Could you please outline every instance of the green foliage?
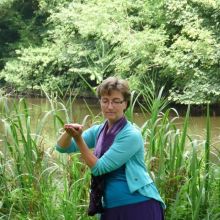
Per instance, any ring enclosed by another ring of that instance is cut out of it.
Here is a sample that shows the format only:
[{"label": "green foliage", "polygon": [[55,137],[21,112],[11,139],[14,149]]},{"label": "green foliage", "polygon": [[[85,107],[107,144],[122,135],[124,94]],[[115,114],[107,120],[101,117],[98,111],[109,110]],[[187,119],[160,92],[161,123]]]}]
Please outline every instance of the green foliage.
[{"label": "green foliage", "polygon": [[45,29],[42,24],[45,19],[45,14],[40,11],[38,7],[38,2],[34,0],[32,1],[27,1],[9,0],[7,1],[1,1],[0,6],[0,42],[1,46],[0,55],[0,70],[3,68],[6,62],[10,62],[11,58],[16,58],[15,50],[19,48],[33,46],[41,44],[41,35]]},{"label": "green foliage", "polygon": [[[59,135],[64,122],[71,121],[72,115],[73,101],[70,96],[68,101],[60,100],[55,94],[52,98],[46,92],[50,105],[50,110],[38,115],[37,125],[32,125],[36,106],[28,106],[23,98],[14,104],[14,108],[10,108],[7,97],[0,97],[0,122],[3,126],[1,131],[0,154],[0,218],[5,219],[82,219],[97,219],[97,217],[88,217],[86,213],[88,202],[88,191],[90,180],[90,171],[80,159],[79,154],[63,155],[54,152],[53,147],[54,143],[46,144],[45,139],[48,133],[44,131],[44,126],[50,122],[54,124],[53,130]],[[148,102],[149,106],[144,109],[150,110],[150,116],[139,129],[143,133],[146,149],[146,163],[167,206],[165,213],[166,219],[174,220],[191,219],[207,219],[218,220],[220,216],[220,183],[219,152],[215,153],[216,164],[210,160],[209,155],[213,155],[210,137],[210,123],[209,110],[207,114],[206,139],[201,142],[191,138],[187,132],[189,116],[189,108],[182,128],[177,129],[175,122],[178,116],[177,111],[175,117],[170,117],[175,110],[167,107],[168,102],[162,98],[163,87],[157,94],[149,90],[150,97]],[[128,117],[133,120],[134,112],[133,103],[138,102],[133,95],[131,107],[128,112]],[[87,123],[87,127],[97,122],[96,116],[92,115],[91,124]],[[88,120],[86,116],[82,123]]]},{"label": "green foliage", "polygon": [[[219,79],[220,75],[219,68],[219,54],[220,48],[219,39],[216,33],[216,29],[218,26],[214,24],[211,14],[208,19],[206,15],[207,12],[202,13],[201,8],[205,11],[206,7],[213,11],[220,7],[213,1],[181,1],[181,2],[173,0],[167,2],[167,27],[171,28],[170,34],[172,38],[172,44],[169,48],[169,53],[167,57],[161,61],[165,67],[162,73],[169,75],[173,80],[173,86],[170,92],[170,99],[174,101],[187,104],[190,103],[199,104],[209,102],[218,102],[220,93],[219,86]],[[212,27],[206,20],[213,24]]]},{"label": "green foliage", "polygon": [[[1,64],[4,68],[0,74],[1,83],[19,91],[25,91],[30,88],[37,91],[43,84],[48,90],[54,91],[58,89],[65,91],[66,87],[71,86],[82,91],[89,88],[83,79],[94,87],[104,78],[110,75],[118,75],[129,80],[133,90],[142,85],[143,79],[151,79],[156,75],[158,87],[165,85],[166,95],[173,102],[188,104],[217,103],[220,98],[220,81],[219,62],[220,40],[219,35],[220,5],[218,1],[194,0],[186,1],[172,0],[164,1],[140,0],[136,1],[130,0],[106,0],[78,1],[64,0],[60,1],[38,0],[26,2],[11,1],[2,1],[1,13],[8,16],[0,16],[0,24],[7,25],[12,28],[8,31],[8,36],[12,33],[17,33],[17,39],[15,36],[10,43],[8,38],[3,40],[3,49],[0,55],[3,59]],[[7,19],[10,14],[11,20]],[[13,49],[17,49],[16,54]],[[149,84],[150,80],[145,81]]]},{"label": "green foliage", "polygon": [[4,97],[0,97],[0,104],[1,108],[0,117],[0,122],[2,126],[1,137],[4,144],[0,146],[0,218],[3,219],[64,219],[92,219],[86,216],[86,205],[88,202],[88,195],[87,191],[90,174],[83,163],[80,161],[79,154],[76,154],[72,157],[66,155],[58,157],[53,154],[53,149],[46,144],[44,128],[47,123],[54,120],[54,124],[58,125],[58,111],[68,112],[62,105],[61,110],[56,107],[61,105],[51,100],[51,110],[41,115],[38,119],[36,126],[32,124],[32,117],[37,117],[33,114],[33,107],[27,105],[25,100],[21,99],[18,103],[14,103],[13,108],[8,109],[8,99]]},{"label": "green foliage", "polygon": [[7,63],[3,71],[2,70],[2,75],[5,75],[4,80],[8,81],[19,90],[23,91],[27,89],[32,90],[40,90],[41,86],[44,86],[51,91],[54,91],[59,88],[59,85],[68,86],[69,80],[67,75],[61,73],[64,71],[64,67],[62,67],[63,63],[60,63],[60,57],[56,57],[54,56],[59,55],[59,51],[57,55],[57,47],[51,48],[47,47],[45,48],[41,48],[35,47],[37,48],[27,49],[17,50],[17,54],[23,53],[24,55],[16,60]]}]

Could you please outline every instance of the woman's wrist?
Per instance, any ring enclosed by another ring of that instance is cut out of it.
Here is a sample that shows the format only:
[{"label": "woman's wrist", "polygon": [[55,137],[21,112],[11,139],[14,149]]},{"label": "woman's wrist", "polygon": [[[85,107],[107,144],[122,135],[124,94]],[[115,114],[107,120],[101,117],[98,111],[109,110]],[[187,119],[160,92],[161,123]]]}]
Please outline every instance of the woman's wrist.
[{"label": "woman's wrist", "polygon": [[81,135],[77,137],[74,137],[76,143],[81,153],[82,157],[86,163],[90,168],[94,166],[97,160],[97,158],[89,149],[87,145]]},{"label": "woman's wrist", "polygon": [[83,144],[83,139],[81,135],[77,137],[74,137],[74,139],[76,143],[79,147]]},{"label": "woman's wrist", "polygon": [[58,141],[59,142],[57,142],[60,147],[68,147],[71,143],[72,136],[68,133],[65,131],[61,136]]}]

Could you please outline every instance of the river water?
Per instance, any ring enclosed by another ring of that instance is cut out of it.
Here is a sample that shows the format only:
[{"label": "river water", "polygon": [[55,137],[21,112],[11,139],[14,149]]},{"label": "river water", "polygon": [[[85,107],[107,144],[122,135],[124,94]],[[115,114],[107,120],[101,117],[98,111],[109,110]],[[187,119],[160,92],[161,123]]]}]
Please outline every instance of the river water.
[{"label": "river water", "polygon": [[[73,102],[71,111],[73,112],[71,116],[73,121],[81,123],[86,115],[90,115],[92,114],[96,115],[100,113],[99,103],[95,100],[88,100],[84,101],[83,99],[78,99]],[[51,109],[50,103],[47,99],[43,98],[27,98],[26,101],[30,109],[31,119],[31,123],[33,130],[42,116]],[[196,117],[190,117],[188,130],[188,134],[194,139],[202,140],[205,139],[206,131],[206,117],[202,116]],[[54,126],[52,117],[48,117],[44,130],[45,135],[44,140],[45,144],[49,147],[54,145],[56,141],[57,137],[57,133],[54,129]],[[220,150],[220,116],[216,117],[211,117],[211,141],[213,146],[219,150]],[[136,108],[134,114],[134,122],[140,126],[148,119],[141,113],[140,109]],[[181,129],[184,121],[184,117],[180,117],[175,120],[176,125]],[[4,124],[0,123],[0,140],[2,140],[3,129],[3,125]],[[18,101],[18,99],[11,99],[10,102],[14,101]],[[14,106],[9,105],[11,109]]]}]

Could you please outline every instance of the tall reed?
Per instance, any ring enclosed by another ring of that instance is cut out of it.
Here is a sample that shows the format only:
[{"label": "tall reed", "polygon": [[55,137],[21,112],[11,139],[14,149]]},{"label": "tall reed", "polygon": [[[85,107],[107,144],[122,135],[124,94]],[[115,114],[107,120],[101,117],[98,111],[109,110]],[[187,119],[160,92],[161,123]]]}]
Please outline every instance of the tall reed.
[{"label": "tall reed", "polygon": [[[213,166],[219,171],[220,169],[213,165],[211,167],[210,154],[210,126],[209,105],[207,109],[206,137],[203,143],[189,137],[187,130],[189,126],[190,106],[188,106],[183,125],[181,129],[177,129],[175,121],[179,118],[179,116],[176,110],[168,107],[168,103],[164,102],[161,89],[158,94],[158,95],[151,91],[149,91],[144,99],[147,100],[144,109],[150,109],[149,119],[140,127],[146,144],[146,163],[147,163],[152,176],[160,190],[161,191],[167,205],[166,213],[167,219],[190,219],[194,220],[206,218],[209,219],[217,219],[216,216],[220,216],[215,212],[210,210],[210,197],[214,197],[214,191],[218,192],[218,185],[219,180],[216,180],[213,175]],[[214,210],[219,210],[219,203],[215,204],[211,203],[215,206]],[[211,189],[211,185],[215,187]],[[220,196],[217,200],[219,201]]]},{"label": "tall reed", "polygon": [[26,103],[23,99],[13,105],[13,108],[8,108],[8,102],[6,101],[2,104],[1,121],[4,127],[3,132],[3,145],[0,150],[0,175],[1,179],[0,186],[1,191],[0,196],[0,219],[91,219],[86,217],[87,191],[87,186],[89,182],[89,176],[84,164],[81,162],[78,155],[71,157],[62,155],[58,159],[56,154],[54,155],[52,142],[51,146],[44,146],[44,127],[51,119],[58,120],[62,123],[62,119],[57,115],[60,110],[53,107],[51,111],[46,112],[38,122],[36,128],[32,126],[31,114],[30,113],[32,109]]},{"label": "tall reed", "polygon": [[[97,219],[86,215],[88,200],[88,191],[90,179],[90,171],[81,160],[80,154],[66,155],[60,155],[54,151],[54,142],[49,146],[44,142],[45,138],[44,127],[49,123],[53,123],[57,137],[61,131],[64,123],[74,121],[74,98],[70,98],[64,101],[57,96],[47,95],[51,109],[43,113],[38,119],[37,125],[33,127],[32,118],[32,107],[23,99],[11,106],[6,98],[0,98],[1,108],[0,119],[3,126],[2,137],[3,144],[0,148],[0,219],[45,219],[86,220]],[[166,219],[176,220],[189,219],[195,220],[202,219],[218,220],[220,216],[220,156],[218,151],[214,153],[211,149],[209,107],[207,112],[206,137],[203,142],[191,138],[188,134],[190,108],[189,106],[182,127],[177,129],[176,120],[180,117],[175,109],[169,108],[162,96],[162,89],[158,94],[152,94],[151,98],[146,107],[142,102],[141,106],[146,115],[146,121],[139,127],[145,141],[146,153],[145,157],[147,166],[167,205],[166,213]],[[138,105],[138,95],[132,92],[132,104],[126,115],[134,123],[135,102]],[[91,114],[81,122],[87,127],[102,121],[102,117]],[[210,159],[210,154],[215,156],[217,163],[213,163]]]}]

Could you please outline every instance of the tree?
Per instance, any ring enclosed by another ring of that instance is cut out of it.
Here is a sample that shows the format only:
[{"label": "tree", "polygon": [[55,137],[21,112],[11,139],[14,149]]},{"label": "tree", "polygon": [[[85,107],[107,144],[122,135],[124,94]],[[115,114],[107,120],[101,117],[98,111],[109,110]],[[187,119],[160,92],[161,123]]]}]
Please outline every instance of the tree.
[{"label": "tree", "polygon": [[[158,87],[165,86],[166,95],[174,102],[199,104],[208,102],[217,103],[220,97],[219,84],[219,9],[220,5],[216,1],[196,0],[184,1],[170,0],[166,1],[158,0],[140,0],[136,1],[130,0],[113,0],[59,1],[39,0],[33,17],[43,17],[40,23],[41,37],[39,43],[33,43],[29,46],[20,46],[14,58],[8,61],[0,76],[6,83],[21,91],[27,88],[38,89],[43,85],[50,90],[65,90],[68,85],[78,88],[85,87],[83,79],[94,86],[104,78],[113,74],[128,79],[133,89],[140,89],[143,93],[146,88],[143,84],[144,79],[148,85],[153,77]],[[22,37],[23,41],[27,43],[26,38]]]}]

